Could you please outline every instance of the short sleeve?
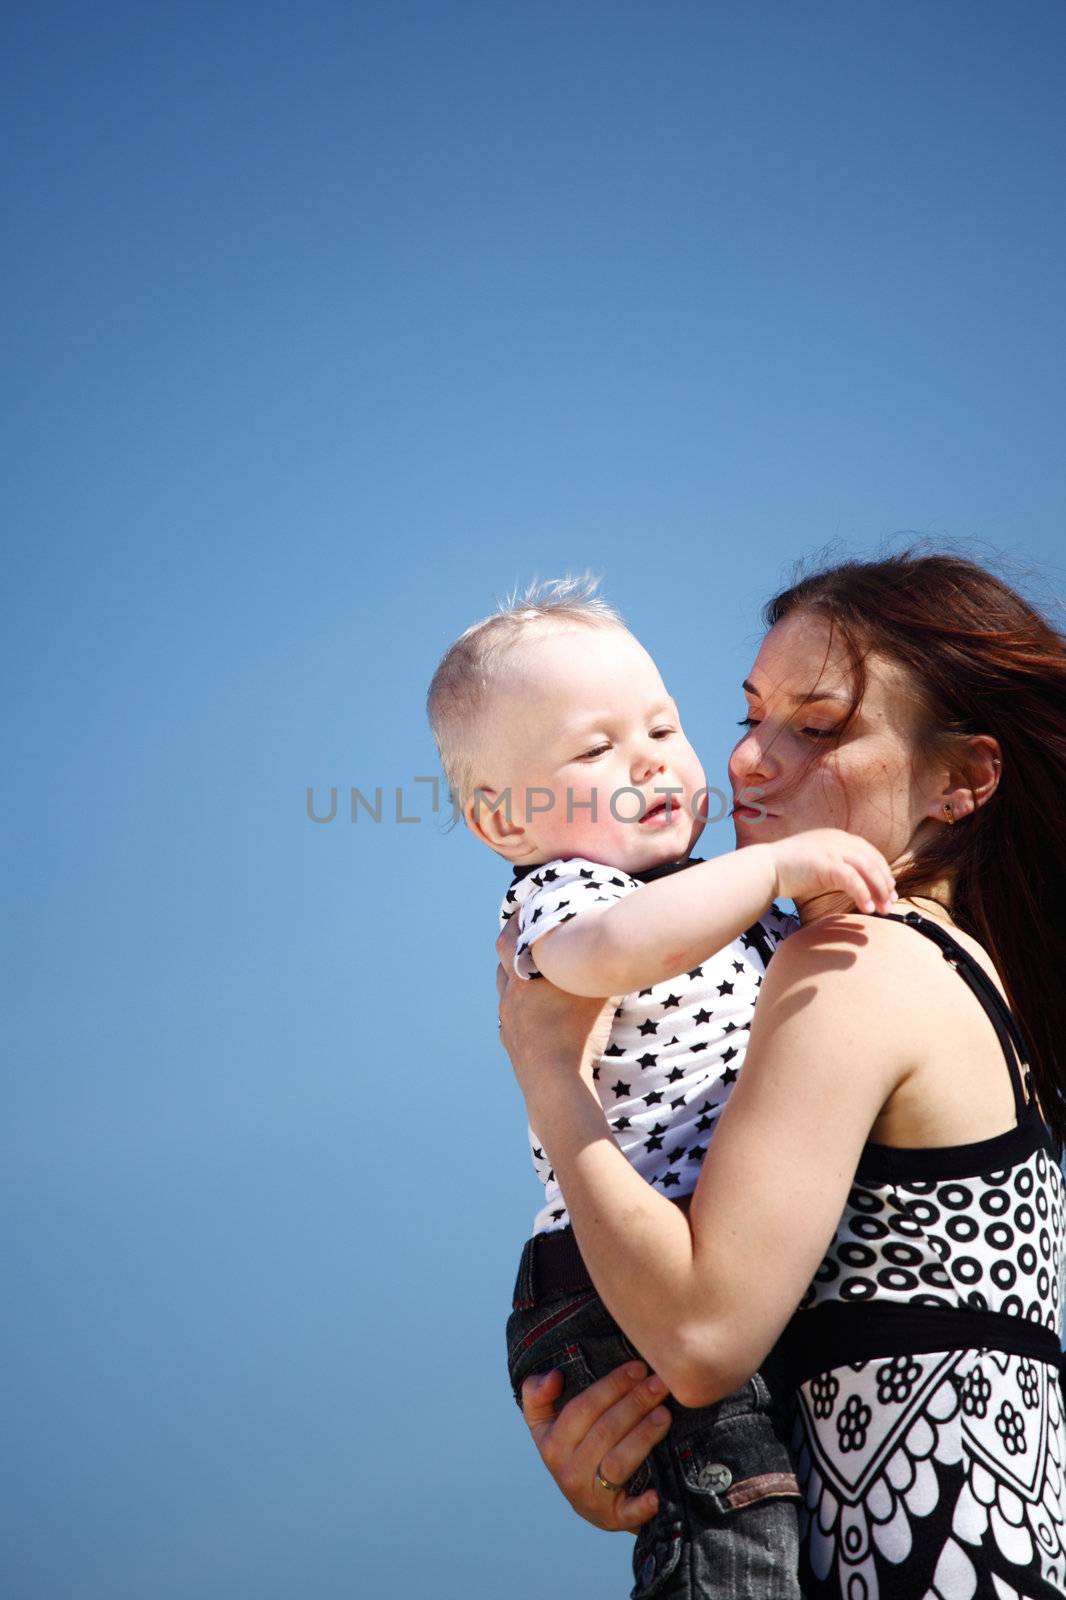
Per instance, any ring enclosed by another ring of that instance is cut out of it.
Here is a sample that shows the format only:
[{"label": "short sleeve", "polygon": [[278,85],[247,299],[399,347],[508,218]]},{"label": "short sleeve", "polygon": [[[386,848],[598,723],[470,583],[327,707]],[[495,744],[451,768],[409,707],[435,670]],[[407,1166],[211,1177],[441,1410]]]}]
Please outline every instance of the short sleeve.
[{"label": "short sleeve", "polygon": [[539,938],[583,913],[596,910],[623,898],[642,885],[623,871],[579,858],[548,862],[522,882],[521,888],[528,891],[521,896],[518,908],[518,935],[513,968],[520,978],[528,979],[539,975],[530,946]]}]

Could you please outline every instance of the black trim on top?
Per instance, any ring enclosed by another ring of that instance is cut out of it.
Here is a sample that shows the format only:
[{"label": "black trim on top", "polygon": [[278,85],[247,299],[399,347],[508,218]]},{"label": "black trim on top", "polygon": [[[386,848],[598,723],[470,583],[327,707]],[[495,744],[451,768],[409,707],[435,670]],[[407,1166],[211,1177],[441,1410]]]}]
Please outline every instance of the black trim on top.
[{"label": "black trim on top", "polygon": [[642,883],[648,883],[696,865],[703,864],[705,859],[690,856],[683,859],[664,863],[652,868],[629,874]]},{"label": "black trim on top", "polygon": [[994,1027],[1010,1075],[1017,1125],[985,1140],[950,1146],[896,1147],[869,1141],[861,1152],[856,1175],[858,1180],[883,1181],[948,1180],[974,1176],[1017,1164],[1042,1147],[1057,1162],[1054,1142],[1037,1108],[1024,1038],[1001,993],[975,958],[944,928],[912,910],[904,914],[884,914],[883,920],[894,920],[916,929],[939,947],[943,956],[970,988]]},{"label": "black trim on top", "polygon": [[1064,1362],[1059,1339],[1048,1327],[1017,1317],[989,1311],[935,1307],[884,1301],[847,1303],[836,1301],[795,1313],[784,1334],[784,1348],[791,1381],[796,1386],[817,1375],[858,1361],[964,1349],[990,1349],[1029,1357],[1053,1365],[1061,1374]]},{"label": "black trim on top", "polygon": [[944,1181],[977,1176],[1018,1165],[1042,1146],[1053,1161],[1057,1161],[1050,1134],[1040,1115],[1034,1099],[1024,1108],[1016,1126],[984,1140],[953,1146],[900,1147],[870,1142],[863,1147],[856,1172],[856,1182]]},{"label": "black trim on top", "polygon": [[[916,929],[937,945],[945,959],[959,974],[971,989],[988,1016],[997,1034],[1008,1066],[1015,1100],[1016,1115],[1020,1118],[1032,1089],[1027,1046],[1018,1024],[999,990],[978,961],[945,928],[913,911],[902,914],[885,913],[884,920],[894,920]],[[1022,1068],[1026,1069],[1023,1088]]]},{"label": "black trim on top", "polygon": [[[703,863],[704,858],[691,857],[667,862],[641,872],[627,873],[627,875],[641,882],[646,883],[663,876],[667,876],[684,869]],[[513,867],[512,886],[537,871],[549,863],[536,863],[525,866]],[[604,863],[592,863],[603,867],[603,871],[626,871],[622,868],[613,868]]]}]

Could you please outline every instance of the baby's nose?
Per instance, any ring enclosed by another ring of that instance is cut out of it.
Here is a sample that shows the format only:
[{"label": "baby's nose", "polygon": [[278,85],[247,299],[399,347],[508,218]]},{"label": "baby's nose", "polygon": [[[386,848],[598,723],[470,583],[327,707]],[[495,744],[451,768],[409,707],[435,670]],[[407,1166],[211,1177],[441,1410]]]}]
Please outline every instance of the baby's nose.
[{"label": "baby's nose", "polygon": [[638,781],[645,781],[655,773],[665,771],[665,762],[658,753],[646,753],[637,758],[634,764],[634,778]]}]

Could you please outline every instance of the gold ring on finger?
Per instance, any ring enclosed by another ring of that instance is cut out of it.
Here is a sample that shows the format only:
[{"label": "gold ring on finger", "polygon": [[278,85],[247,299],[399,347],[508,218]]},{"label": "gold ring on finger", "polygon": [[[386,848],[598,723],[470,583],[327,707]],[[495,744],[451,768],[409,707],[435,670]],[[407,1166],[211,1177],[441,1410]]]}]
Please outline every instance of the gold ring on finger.
[{"label": "gold ring on finger", "polygon": [[609,1492],[615,1493],[623,1491],[626,1486],[624,1483],[615,1483],[608,1479],[603,1475],[601,1470],[597,1470],[595,1477],[597,1484]]}]

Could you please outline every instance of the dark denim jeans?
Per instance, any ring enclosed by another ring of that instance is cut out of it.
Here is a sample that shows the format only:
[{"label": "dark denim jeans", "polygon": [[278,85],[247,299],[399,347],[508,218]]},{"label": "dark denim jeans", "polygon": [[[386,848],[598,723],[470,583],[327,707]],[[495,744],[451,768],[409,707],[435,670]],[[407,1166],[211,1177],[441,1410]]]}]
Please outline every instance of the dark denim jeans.
[{"label": "dark denim jeans", "polygon": [[[667,1399],[674,1419],[669,1433],[631,1480],[630,1493],[640,1493],[651,1484],[658,1490],[660,1509],[639,1531],[633,1556],[634,1600],[799,1600],[798,1486],[787,1445],[783,1411],[776,1399],[780,1383],[758,1372],[741,1390],[708,1407],[688,1410]],[[548,1299],[513,1310],[507,1325],[508,1370],[516,1402],[521,1405],[521,1383],[531,1374],[557,1369],[564,1374],[563,1402],[625,1362],[640,1357],[592,1289]]]}]

